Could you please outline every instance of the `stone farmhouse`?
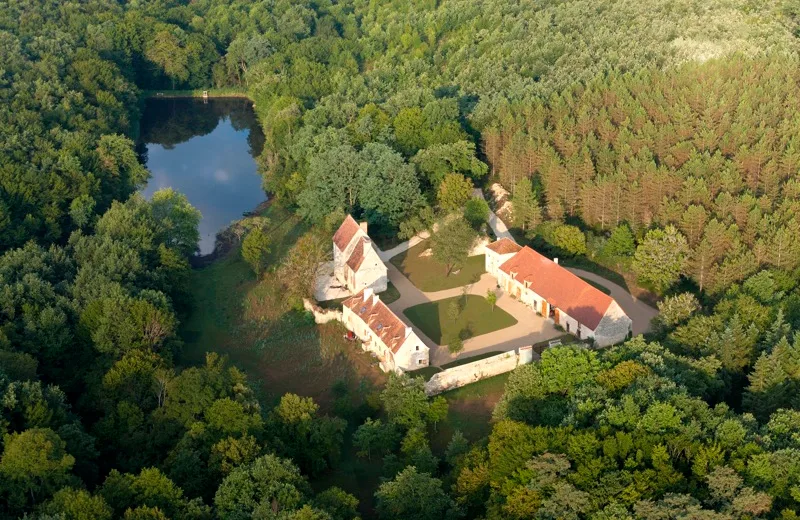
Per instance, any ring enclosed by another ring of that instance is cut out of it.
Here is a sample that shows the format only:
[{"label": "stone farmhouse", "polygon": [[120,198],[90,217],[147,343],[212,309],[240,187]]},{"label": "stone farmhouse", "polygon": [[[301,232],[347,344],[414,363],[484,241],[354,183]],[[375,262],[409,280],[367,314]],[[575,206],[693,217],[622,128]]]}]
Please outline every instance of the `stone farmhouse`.
[{"label": "stone farmhouse", "polygon": [[527,305],[543,317],[552,319],[555,323],[580,339],[593,339],[596,346],[603,347],[624,341],[631,332],[632,322],[616,301],[558,264],[557,260],[550,260],[529,247],[521,247],[512,240],[504,238],[485,246],[485,270],[495,277],[500,288]]},{"label": "stone farmhouse", "polygon": [[378,357],[381,369],[387,372],[393,371],[398,373],[429,366],[429,349],[409,326],[397,317],[370,287],[343,301],[342,323],[361,340],[363,349],[373,353]]},{"label": "stone farmhouse", "polygon": [[388,283],[388,277],[387,268],[380,258],[376,249],[367,233],[367,223],[358,224],[349,214],[333,236],[333,273],[336,280],[352,294],[368,289],[376,293],[385,291]]}]

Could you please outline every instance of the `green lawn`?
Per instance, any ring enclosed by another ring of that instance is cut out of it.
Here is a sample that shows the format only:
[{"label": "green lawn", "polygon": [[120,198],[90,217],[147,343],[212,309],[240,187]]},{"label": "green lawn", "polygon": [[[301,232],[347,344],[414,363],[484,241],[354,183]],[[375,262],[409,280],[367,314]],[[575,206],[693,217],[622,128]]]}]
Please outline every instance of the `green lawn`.
[{"label": "green lawn", "polygon": [[480,255],[469,257],[463,266],[458,266],[447,276],[445,266],[434,260],[432,256],[421,257],[420,254],[430,248],[430,241],[426,240],[389,260],[417,287],[424,292],[430,292],[450,289],[477,282],[485,271],[485,260],[484,255]]},{"label": "green lawn", "polygon": [[[418,305],[406,309],[404,313],[412,323],[421,329],[427,336],[440,345],[447,341],[455,335],[462,334],[462,338],[477,336],[512,326],[517,323],[516,319],[498,307],[492,308],[482,296],[472,295],[454,297]],[[459,302],[461,309],[459,317],[456,321],[451,320],[449,311],[451,302]]]}]

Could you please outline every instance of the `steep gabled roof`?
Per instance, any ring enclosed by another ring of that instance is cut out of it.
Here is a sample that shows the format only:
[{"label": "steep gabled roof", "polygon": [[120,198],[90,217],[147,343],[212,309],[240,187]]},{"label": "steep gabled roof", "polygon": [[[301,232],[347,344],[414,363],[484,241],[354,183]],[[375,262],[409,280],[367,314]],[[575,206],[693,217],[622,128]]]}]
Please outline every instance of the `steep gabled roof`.
[{"label": "steep gabled roof", "polygon": [[361,265],[366,255],[366,248],[370,247],[368,240],[363,236],[362,238],[358,240],[346,262],[349,267],[355,272],[357,272]]},{"label": "steep gabled roof", "polygon": [[351,215],[348,215],[333,236],[333,242],[338,249],[343,252],[347,247],[360,229],[358,223],[353,219]]},{"label": "steep gabled roof", "polygon": [[485,246],[489,249],[501,255],[517,253],[523,248],[512,240],[508,238],[503,238]]},{"label": "steep gabled roof", "polygon": [[382,340],[385,345],[391,349],[393,353],[397,353],[407,337],[407,328],[404,322],[398,318],[378,296],[371,294],[365,299],[364,290],[342,302],[342,305],[349,308],[365,322],[373,333]]},{"label": "steep gabled roof", "polygon": [[526,246],[500,266],[500,270],[510,275],[519,282],[525,285],[553,305],[592,330],[596,329],[611,304],[613,299],[562,267],[530,248]]}]

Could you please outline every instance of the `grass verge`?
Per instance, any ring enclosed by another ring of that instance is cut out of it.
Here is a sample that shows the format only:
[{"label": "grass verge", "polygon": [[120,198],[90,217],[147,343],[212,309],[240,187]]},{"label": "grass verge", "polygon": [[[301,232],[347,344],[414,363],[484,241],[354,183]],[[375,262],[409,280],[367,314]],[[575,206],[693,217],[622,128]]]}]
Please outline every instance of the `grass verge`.
[{"label": "grass verge", "polygon": [[426,382],[430,380],[435,374],[441,372],[441,368],[434,366],[429,366],[420,369],[409,372],[408,375],[411,377],[422,377]]},{"label": "grass verge", "polygon": [[629,292],[628,285],[623,275],[602,265],[592,261],[585,257],[575,257],[571,258],[565,258],[559,263],[565,267],[571,267],[581,269],[598,275],[622,287]]}]

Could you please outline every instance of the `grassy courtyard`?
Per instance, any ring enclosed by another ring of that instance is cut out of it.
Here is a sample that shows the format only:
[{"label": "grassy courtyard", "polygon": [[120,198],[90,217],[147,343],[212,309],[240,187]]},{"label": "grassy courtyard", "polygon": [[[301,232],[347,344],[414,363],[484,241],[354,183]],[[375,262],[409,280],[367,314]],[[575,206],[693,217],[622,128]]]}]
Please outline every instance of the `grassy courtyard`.
[{"label": "grassy courtyard", "polygon": [[[517,320],[495,305],[494,310],[483,297],[475,295],[468,295],[454,297],[418,305],[406,309],[404,313],[413,324],[419,328],[432,340],[441,346],[457,335],[461,335],[462,339],[481,335],[515,325]],[[454,320],[451,315],[451,305],[453,301],[459,305],[458,317]]]},{"label": "grassy courtyard", "polygon": [[431,292],[450,289],[477,282],[485,271],[485,255],[469,256],[464,265],[456,267],[450,274],[446,275],[446,267],[431,256],[419,256],[430,248],[430,241],[426,240],[393,258],[389,261],[398,268],[416,287],[425,292]]}]

